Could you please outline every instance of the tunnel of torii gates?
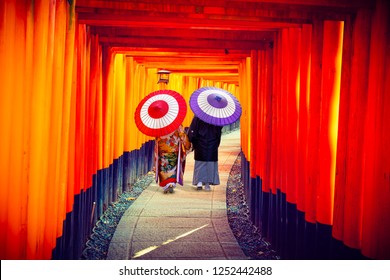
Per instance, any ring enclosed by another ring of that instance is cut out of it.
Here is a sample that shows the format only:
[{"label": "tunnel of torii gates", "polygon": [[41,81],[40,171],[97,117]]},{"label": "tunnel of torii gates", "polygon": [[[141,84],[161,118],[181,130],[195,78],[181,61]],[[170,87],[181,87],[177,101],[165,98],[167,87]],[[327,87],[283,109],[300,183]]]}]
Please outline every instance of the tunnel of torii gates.
[{"label": "tunnel of torii gates", "polygon": [[[0,150],[0,210],[0,259],[80,259],[84,245],[94,225],[107,208],[140,177],[152,169],[154,139],[138,132],[134,120],[134,111],[140,100],[148,93],[163,88],[178,91],[188,101],[192,91],[204,86],[214,86],[226,89],[238,98],[244,110],[240,120],[242,180],[252,219],[283,259],[390,259],[390,109],[389,2],[385,0],[372,1],[368,8],[356,8],[344,18],[328,20],[326,13],[303,24],[281,25],[272,31],[272,41],[258,44],[258,48],[245,46],[221,50],[211,47],[211,40],[208,49],[183,48],[165,45],[161,48],[135,48],[107,43],[108,37],[98,33],[81,16],[82,6],[98,1],[5,1],[0,3],[0,93]],[[164,67],[172,72],[168,84],[157,83],[157,71]],[[193,115],[189,109],[183,125],[188,126]],[[224,7],[209,9],[205,6],[203,12],[216,13]],[[117,1],[116,5],[126,5],[125,1]],[[216,6],[227,1],[213,1]],[[135,7],[137,1],[128,1]]]}]

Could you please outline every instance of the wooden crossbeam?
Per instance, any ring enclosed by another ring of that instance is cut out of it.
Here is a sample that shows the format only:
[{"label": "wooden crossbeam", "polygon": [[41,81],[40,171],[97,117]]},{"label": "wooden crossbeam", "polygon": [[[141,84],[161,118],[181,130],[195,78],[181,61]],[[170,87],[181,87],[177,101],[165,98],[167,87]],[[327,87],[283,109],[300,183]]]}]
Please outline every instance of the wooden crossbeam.
[{"label": "wooden crossbeam", "polygon": [[210,1],[200,0],[172,0],[168,1],[154,0],[76,0],[76,10],[78,23],[87,25],[89,31],[97,36],[101,45],[112,52],[123,53],[148,68],[163,68],[167,65],[177,74],[200,77],[238,84],[238,76],[239,66],[250,54],[252,50],[259,50],[271,47],[280,30],[287,28],[300,27],[304,24],[310,24],[319,20],[333,20],[340,21],[353,19],[359,9],[374,9],[375,1],[365,0],[217,0]]},{"label": "wooden crossbeam", "polygon": [[138,47],[146,47],[165,48],[173,46],[184,48],[197,48],[218,49],[222,51],[225,49],[240,49],[244,50],[259,49],[265,49],[269,44],[269,42],[259,41],[246,41],[224,40],[216,40],[194,39],[169,38],[159,37],[128,37],[124,38],[116,37],[111,38],[103,37],[105,38],[100,38],[100,42],[104,45],[105,44],[111,46],[126,46],[126,45]]}]

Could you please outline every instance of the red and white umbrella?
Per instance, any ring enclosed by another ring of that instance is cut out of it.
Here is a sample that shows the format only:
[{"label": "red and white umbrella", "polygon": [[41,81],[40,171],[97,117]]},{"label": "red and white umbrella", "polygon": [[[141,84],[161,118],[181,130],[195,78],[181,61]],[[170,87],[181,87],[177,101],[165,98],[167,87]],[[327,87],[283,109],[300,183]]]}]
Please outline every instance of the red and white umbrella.
[{"label": "red and white umbrella", "polygon": [[141,101],[137,107],[134,116],[136,125],[141,132],[149,136],[153,136],[154,137],[166,135],[176,130],[185,118],[187,111],[187,105],[185,100],[178,92],[171,90],[159,90],[149,94],[143,99]]}]

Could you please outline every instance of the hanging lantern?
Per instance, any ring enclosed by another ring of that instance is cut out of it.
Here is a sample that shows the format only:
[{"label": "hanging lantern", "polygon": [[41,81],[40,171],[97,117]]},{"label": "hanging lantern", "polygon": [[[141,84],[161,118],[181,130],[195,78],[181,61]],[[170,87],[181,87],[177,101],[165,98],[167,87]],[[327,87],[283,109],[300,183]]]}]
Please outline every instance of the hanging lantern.
[{"label": "hanging lantern", "polygon": [[156,73],[159,75],[158,83],[157,81],[158,85],[159,83],[163,83],[168,84],[169,82],[169,77],[170,71],[166,70],[160,70]]}]

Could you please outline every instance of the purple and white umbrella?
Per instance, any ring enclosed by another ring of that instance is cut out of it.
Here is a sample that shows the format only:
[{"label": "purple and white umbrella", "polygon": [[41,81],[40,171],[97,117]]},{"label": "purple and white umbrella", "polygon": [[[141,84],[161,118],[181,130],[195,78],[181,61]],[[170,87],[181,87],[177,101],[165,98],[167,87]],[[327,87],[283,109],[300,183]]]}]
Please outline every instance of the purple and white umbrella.
[{"label": "purple and white umbrella", "polygon": [[196,116],[203,121],[213,125],[222,126],[234,123],[241,117],[242,110],[240,103],[235,96],[226,90],[214,87],[203,87],[193,92],[190,97],[189,104],[191,109]]}]

